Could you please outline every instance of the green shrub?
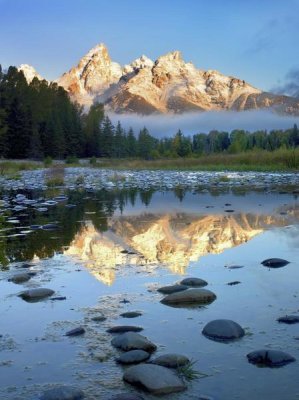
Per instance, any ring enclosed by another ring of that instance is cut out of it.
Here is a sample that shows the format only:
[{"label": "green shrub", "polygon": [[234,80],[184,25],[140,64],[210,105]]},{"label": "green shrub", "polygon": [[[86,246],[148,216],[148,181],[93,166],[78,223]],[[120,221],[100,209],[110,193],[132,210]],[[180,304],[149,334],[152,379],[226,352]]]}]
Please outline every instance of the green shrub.
[{"label": "green shrub", "polygon": [[47,156],[44,160],[44,165],[46,168],[52,165],[53,161],[51,157],[49,156]]}]

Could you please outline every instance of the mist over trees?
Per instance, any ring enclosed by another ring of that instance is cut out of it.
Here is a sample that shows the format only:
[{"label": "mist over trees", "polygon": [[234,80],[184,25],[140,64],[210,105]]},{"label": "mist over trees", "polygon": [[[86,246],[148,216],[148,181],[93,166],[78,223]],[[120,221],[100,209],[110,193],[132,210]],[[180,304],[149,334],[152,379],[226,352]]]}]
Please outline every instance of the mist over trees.
[{"label": "mist over trees", "polygon": [[47,156],[62,159],[70,156],[83,157],[127,158],[138,157],[145,160],[159,158],[196,157],[202,155],[220,153],[238,153],[260,149],[272,151],[282,148],[293,148],[299,146],[299,131],[296,124],[293,128],[285,130],[272,130],[268,132],[264,130],[249,132],[240,129],[227,132],[212,130],[209,134],[199,133],[191,136],[185,135],[179,130],[170,138],[156,139],[145,127],[138,132],[134,132],[132,128],[125,130],[119,121],[115,127],[104,111],[103,104],[95,104],[91,106],[88,112],[84,113],[82,107],[71,101],[66,91],[55,83],[49,83],[45,80],[41,81],[35,78],[28,85],[23,73],[14,67],[10,67],[7,72],[3,72],[0,65],[0,158],[23,158],[42,159]]}]

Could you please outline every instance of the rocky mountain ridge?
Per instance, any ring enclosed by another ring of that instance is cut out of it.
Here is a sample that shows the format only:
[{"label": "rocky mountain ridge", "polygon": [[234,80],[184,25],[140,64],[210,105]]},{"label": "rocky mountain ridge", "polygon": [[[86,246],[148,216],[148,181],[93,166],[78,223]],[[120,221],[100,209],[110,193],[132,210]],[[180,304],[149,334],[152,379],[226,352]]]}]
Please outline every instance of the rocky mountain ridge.
[{"label": "rocky mountain ridge", "polygon": [[94,101],[103,102],[108,109],[117,113],[130,113],[149,114],[160,113],[164,114],[197,111],[214,111],[233,110],[237,111],[268,108],[284,114],[299,115],[299,100],[291,97],[264,92],[254,87],[243,80],[230,76],[226,76],[215,70],[204,71],[196,68],[191,62],[185,62],[179,51],[170,52],[153,61],[144,55],[138,58],[128,65],[123,66],[111,60],[106,46],[101,43],[93,48],[79,61],[78,65],[72,68],[58,79],[57,83],[65,88],[69,93],[72,99],[85,106],[90,106]]}]

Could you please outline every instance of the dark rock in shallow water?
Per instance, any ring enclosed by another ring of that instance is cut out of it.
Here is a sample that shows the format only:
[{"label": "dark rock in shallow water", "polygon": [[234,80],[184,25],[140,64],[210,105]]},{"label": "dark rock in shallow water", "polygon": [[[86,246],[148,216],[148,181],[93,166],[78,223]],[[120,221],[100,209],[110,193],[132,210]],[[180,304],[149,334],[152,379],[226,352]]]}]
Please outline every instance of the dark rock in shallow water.
[{"label": "dark rock in shallow water", "polygon": [[177,368],[183,366],[184,366],[190,363],[190,361],[186,356],[178,354],[165,354],[158,357],[151,361],[152,364],[154,364],[169,368]]},{"label": "dark rock in shallow water", "polygon": [[68,386],[60,386],[46,391],[38,398],[41,400],[80,400],[85,398],[85,396],[83,392],[79,389]]},{"label": "dark rock in shallow water", "polygon": [[208,283],[206,281],[199,278],[191,277],[183,279],[180,283],[180,285],[184,285],[190,287],[203,287],[208,285]]},{"label": "dark rock in shallow water", "polygon": [[131,311],[132,312],[127,312],[120,314],[121,317],[126,318],[135,318],[143,315],[142,314],[141,312],[137,312]]},{"label": "dark rock in shallow water", "polygon": [[255,364],[259,366],[272,367],[281,367],[292,362],[296,361],[296,359],[292,356],[287,353],[281,351],[273,350],[269,350],[261,349],[263,350],[259,350],[251,352],[252,353],[247,354],[247,358],[249,362]]},{"label": "dark rock in shallow water", "polygon": [[221,319],[217,319],[219,320],[214,320],[208,323],[204,328],[202,332],[204,336],[210,339],[217,341],[229,341],[238,339],[244,336],[245,332],[241,326],[235,322],[231,320]]},{"label": "dark rock in shallow water", "polygon": [[283,323],[290,324],[294,324],[299,323],[299,316],[293,315],[288,315],[281,317],[277,319],[278,322]]},{"label": "dark rock in shallow water", "polygon": [[139,332],[143,330],[143,328],[142,327],[132,326],[117,326],[107,329],[108,334],[109,333],[117,333],[134,332]]},{"label": "dark rock in shallow water", "polygon": [[65,333],[65,336],[77,336],[81,335],[85,333],[85,329],[82,327],[78,327],[76,328],[75,328]]},{"label": "dark rock in shallow water", "polygon": [[53,297],[49,300],[55,301],[59,301],[66,300],[66,297],[64,296],[56,296],[58,297]]},{"label": "dark rock in shallow water", "polygon": [[105,316],[101,315],[93,317],[92,316],[91,320],[97,322],[102,322],[106,320],[107,318]]},{"label": "dark rock in shallow water", "polygon": [[283,259],[277,258],[269,258],[271,259],[267,259],[261,262],[261,264],[270,268],[278,268],[283,267],[288,264],[289,264],[289,261]]},{"label": "dark rock in shallow water", "polygon": [[116,359],[117,362],[122,364],[126,364],[139,363],[146,360],[150,357],[150,354],[147,352],[143,350],[132,350],[122,354],[121,356]]},{"label": "dark rock in shallow water", "polygon": [[170,294],[186,290],[188,289],[188,286],[183,285],[179,284],[174,284],[176,285],[165,286],[158,289],[157,291],[163,294]]},{"label": "dark rock in shallow water", "polygon": [[21,297],[24,300],[29,302],[33,302],[38,301],[53,295],[55,293],[53,290],[45,288],[35,288],[37,289],[32,289],[24,291],[17,296]]},{"label": "dark rock in shallow water", "polygon": [[16,284],[20,284],[26,282],[32,278],[31,274],[27,273],[19,273],[21,274],[17,274],[8,279],[9,282],[12,282]]},{"label": "dark rock in shallow water", "polygon": [[135,332],[128,332],[121,334],[113,339],[110,343],[115,347],[122,349],[123,351],[138,350],[143,350],[148,352],[152,352],[156,350],[157,346],[150,341],[145,337]]},{"label": "dark rock in shallow water", "polygon": [[185,385],[181,378],[173,371],[167,368],[152,364],[139,364],[141,365],[134,366],[127,369],[124,374],[123,379],[127,382],[133,385],[140,386],[151,393],[157,395],[168,394],[172,393],[179,392],[186,389]]},{"label": "dark rock in shallow water", "polygon": [[144,398],[142,396],[131,393],[122,393],[124,394],[119,394],[114,396],[109,399],[111,400],[144,400]]},{"label": "dark rock in shallow water", "polygon": [[206,289],[195,288],[193,289],[189,289],[184,291],[171,294],[162,299],[161,303],[172,306],[200,305],[208,304],[212,302],[216,299],[216,295],[212,292]]},{"label": "dark rock in shallow water", "polygon": [[244,268],[244,266],[238,265],[232,265],[228,266],[225,266],[225,268],[227,268],[231,270],[235,269],[239,269]]},{"label": "dark rock in shallow water", "polygon": [[231,281],[233,282],[229,282],[226,284],[232,286],[235,285],[239,284],[242,282],[238,281]]}]

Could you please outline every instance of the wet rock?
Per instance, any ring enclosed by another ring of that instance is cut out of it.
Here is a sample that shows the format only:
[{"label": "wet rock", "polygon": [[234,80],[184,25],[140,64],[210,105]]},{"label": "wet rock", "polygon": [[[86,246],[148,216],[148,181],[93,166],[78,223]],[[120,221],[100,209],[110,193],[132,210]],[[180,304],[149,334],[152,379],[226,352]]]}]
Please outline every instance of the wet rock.
[{"label": "wet rock", "polygon": [[171,285],[162,287],[157,290],[159,292],[163,294],[170,294],[182,291],[188,289],[188,286],[183,285],[179,284],[174,284],[176,285]]},{"label": "wet rock", "polygon": [[80,400],[85,398],[84,392],[79,389],[69,386],[60,386],[55,388],[47,390],[38,398],[41,400]]},{"label": "wet rock", "polygon": [[143,350],[132,350],[122,354],[121,356],[116,359],[117,362],[122,364],[126,364],[139,363],[146,360],[150,357],[150,354],[147,352]]},{"label": "wet rock", "polygon": [[181,281],[180,284],[183,285],[190,287],[203,287],[208,285],[208,283],[206,281],[199,278],[191,277],[187,278],[186,278]]},{"label": "wet rock", "polygon": [[115,347],[122,349],[123,351],[138,350],[143,350],[148,352],[152,352],[156,350],[157,346],[150,341],[145,337],[135,332],[127,332],[122,334],[121,334],[113,339],[112,338],[111,344]]},{"label": "wet rock", "polygon": [[259,350],[251,352],[252,353],[247,354],[247,358],[249,362],[255,364],[259,366],[272,367],[281,367],[292,362],[296,361],[296,359],[292,356],[287,353],[281,351],[273,350],[269,350],[261,349],[263,350]]},{"label": "wet rock", "polygon": [[225,209],[227,210],[223,210],[228,213],[232,213],[236,210],[232,209]]},{"label": "wet rock", "polygon": [[32,289],[21,292],[18,296],[22,298],[24,300],[29,302],[33,302],[41,300],[51,296],[55,293],[53,290],[45,288],[35,288],[37,289]]},{"label": "wet rock", "polygon": [[75,328],[65,333],[65,336],[77,336],[81,335],[85,333],[85,329],[82,327],[78,327],[76,328]]},{"label": "wet rock", "polygon": [[91,320],[97,322],[102,322],[106,320],[107,319],[106,317],[102,315],[97,315],[99,316],[92,317]]},{"label": "wet rock", "polygon": [[130,393],[122,393],[124,394],[119,394],[114,396],[109,399],[111,400],[143,400],[145,399],[141,396],[136,394]]},{"label": "wet rock", "polygon": [[192,304],[201,305],[208,304],[212,302],[216,299],[216,295],[212,291],[205,289],[196,288],[194,289],[189,289],[184,291],[171,294],[162,299],[161,303],[168,305],[177,306]]},{"label": "wet rock", "polygon": [[294,324],[299,323],[299,316],[293,315],[288,315],[281,317],[277,319],[278,322],[283,323],[290,324]]},{"label": "wet rock", "polygon": [[32,267],[33,265],[34,264],[26,263],[22,263],[19,267],[18,265],[19,268],[28,269]]},{"label": "wet rock", "polygon": [[66,297],[64,296],[56,296],[58,297],[53,297],[49,300],[56,301],[61,301],[66,300]]},{"label": "wet rock", "polygon": [[227,268],[231,270],[235,269],[239,269],[244,268],[244,266],[238,265],[232,265],[228,266],[225,266],[225,268]]},{"label": "wet rock", "polygon": [[20,284],[26,282],[30,280],[32,276],[28,273],[19,273],[21,274],[17,274],[8,279],[9,282],[12,282],[16,284]]},{"label": "wet rock", "polygon": [[235,285],[239,284],[242,282],[238,281],[231,281],[233,282],[229,282],[226,284],[232,286]]},{"label": "wet rock", "polygon": [[132,312],[127,312],[120,314],[121,317],[126,318],[135,318],[143,315],[142,314],[141,312],[137,312],[131,311]]},{"label": "wet rock", "polygon": [[169,368],[177,368],[186,365],[190,363],[190,360],[186,356],[178,354],[165,354],[158,357],[151,361],[152,364],[154,364]]},{"label": "wet rock", "polygon": [[117,326],[107,329],[108,334],[109,333],[117,333],[134,332],[139,332],[143,330],[143,328],[142,327],[134,326]]},{"label": "wet rock", "polygon": [[142,387],[151,393],[157,395],[168,394],[182,391],[186,389],[186,387],[182,379],[177,376],[175,372],[167,368],[158,365],[150,364],[142,364],[140,365],[134,366],[127,369],[124,374],[123,379],[130,384]]},{"label": "wet rock", "polygon": [[277,258],[269,258],[271,259],[267,259],[261,262],[261,264],[270,268],[278,268],[283,267],[288,264],[289,264],[289,261],[283,259]]},{"label": "wet rock", "polygon": [[219,320],[214,320],[208,323],[204,328],[202,332],[204,336],[210,339],[217,341],[229,341],[238,339],[244,336],[245,332],[243,328],[238,324],[232,320],[222,319],[217,319]]}]

